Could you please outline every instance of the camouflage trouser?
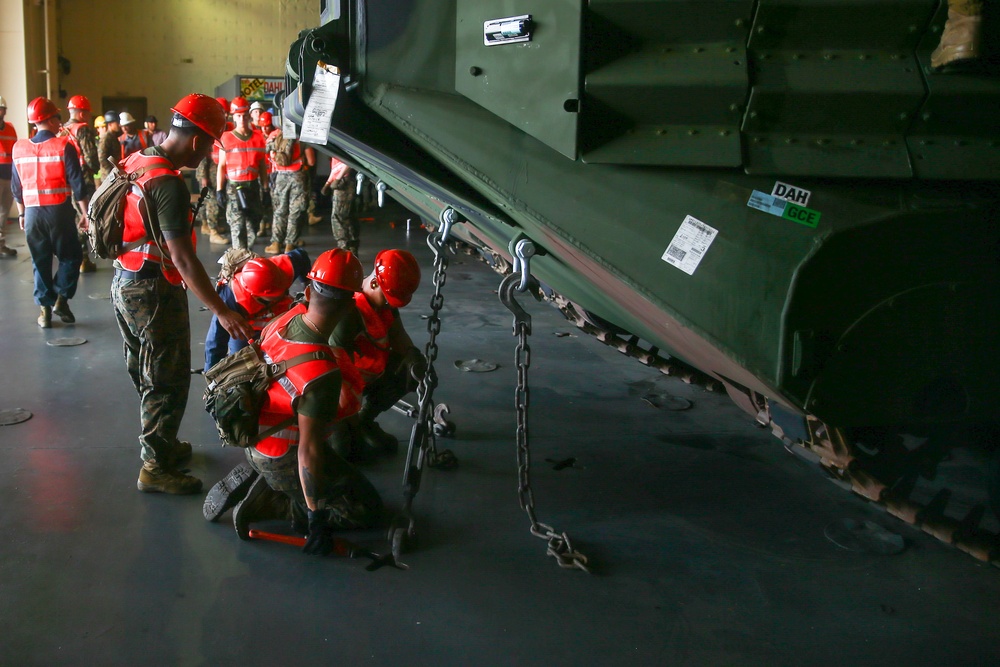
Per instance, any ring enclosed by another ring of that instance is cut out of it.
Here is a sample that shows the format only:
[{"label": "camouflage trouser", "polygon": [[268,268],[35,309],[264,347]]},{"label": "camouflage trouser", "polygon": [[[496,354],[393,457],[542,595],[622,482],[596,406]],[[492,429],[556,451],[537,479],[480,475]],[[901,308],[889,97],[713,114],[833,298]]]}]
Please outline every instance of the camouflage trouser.
[{"label": "camouflage trouser", "polygon": [[[237,248],[248,248],[252,246],[256,238],[256,230],[262,216],[262,205],[259,181],[245,181],[238,184],[232,181],[228,181],[226,187],[227,202],[226,209],[226,219],[230,230],[232,247]],[[239,201],[237,193],[237,184],[244,189],[249,210],[244,211],[239,208]]]},{"label": "camouflage trouser", "polygon": [[[318,499],[331,509],[336,523],[345,528],[369,527],[374,525],[382,508],[382,501],[377,491],[363,474],[328,447],[323,456],[322,473],[323,482],[320,487]],[[251,446],[246,453],[247,459],[252,468],[263,476],[271,489],[286,493],[297,507],[301,516],[305,514],[305,501],[300,482],[296,447],[291,447],[286,454],[278,458],[269,458],[259,453]],[[346,424],[338,423],[331,438],[338,438],[337,431],[346,428]]]},{"label": "camouflage trouser", "polygon": [[262,203],[262,215],[258,231],[262,235],[270,231],[274,215],[273,190],[272,192],[272,198],[269,203]]},{"label": "camouflage trouser", "polygon": [[353,214],[354,190],[349,188],[333,190],[333,208],[331,216],[332,233],[337,247],[349,250],[356,254],[358,250],[360,233],[358,220]]},{"label": "camouflage trouser", "polygon": [[140,399],[141,456],[144,461],[155,459],[162,461],[175,444],[188,399],[190,383],[190,329],[187,294],[183,287],[170,285],[165,279],[124,280],[116,273],[110,290],[119,328],[124,342],[123,347],[127,370]]},{"label": "camouflage trouser", "polygon": [[216,200],[214,192],[210,192],[208,196],[203,201],[198,213],[198,220],[208,226],[212,230],[218,234],[226,234],[230,231],[225,221],[221,208]]},{"label": "camouflage trouser", "polygon": [[281,246],[295,244],[299,237],[299,231],[305,215],[307,204],[307,200],[305,188],[305,174],[303,170],[294,172],[277,172],[273,191],[274,217],[271,237],[271,241]]}]

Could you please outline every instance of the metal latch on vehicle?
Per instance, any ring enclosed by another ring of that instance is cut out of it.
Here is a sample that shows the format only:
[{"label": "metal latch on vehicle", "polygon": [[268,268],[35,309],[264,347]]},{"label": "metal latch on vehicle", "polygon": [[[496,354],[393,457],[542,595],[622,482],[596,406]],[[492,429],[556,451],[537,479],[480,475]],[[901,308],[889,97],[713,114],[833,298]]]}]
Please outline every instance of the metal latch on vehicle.
[{"label": "metal latch on vehicle", "polygon": [[484,21],[484,45],[489,46],[512,43],[526,42],[530,41],[533,27],[531,14]]}]

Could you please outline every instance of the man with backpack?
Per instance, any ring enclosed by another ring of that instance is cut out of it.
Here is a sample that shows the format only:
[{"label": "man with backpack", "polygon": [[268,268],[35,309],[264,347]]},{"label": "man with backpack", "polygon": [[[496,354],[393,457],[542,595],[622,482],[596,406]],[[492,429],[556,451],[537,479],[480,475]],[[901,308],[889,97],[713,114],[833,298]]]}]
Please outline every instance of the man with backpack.
[{"label": "man with backpack", "polygon": [[[27,118],[38,130],[31,139],[18,139],[13,148],[13,167],[11,189],[19,211],[19,225],[24,230],[34,269],[34,297],[41,311],[37,321],[39,328],[50,328],[53,311],[65,323],[75,323],[75,317],[69,307],[69,301],[76,293],[83,253],[75,220],[74,201],[86,227],[86,209],[90,196],[81,168],[78,151],[66,136],[57,136],[61,126],[58,110],[50,99],[39,97],[31,101],[27,108]],[[53,255],[58,259],[58,268],[53,278]]]},{"label": "man with backpack", "polygon": [[269,382],[258,419],[262,439],[247,449],[248,466],[240,465],[213,487],[206,498],[203,510],[206,520],[214,521],[234,504],[233,521],[240,539],[249,539],[250,523],[274,519],[293,519],[295,529],[308,535],[304,552],[324,556],[334,548],[334,530],[368,527],[374,524],[382,507],[380,496],[365,476],[334,452],[327,439],[327,432],[356,411],[360,404],[361,378],[343,351],[329,347],[328,339],[338,324],[354,307],[353,295],[361,290],[363,271],[359,260],[349,251],[334,249],[321,254],[307,275],[306,304],[296,306],[266,326],[259,346],[266,364],[287,367],[283,375]]},{"label": "man with backpack", "polygon": [[[162,144],[130,155],[120,166],[126,175],[140,173],[125,198],[123,243],[125,251],[116,258],[111,293],[124,346],[127,369],[140,399],[141,432],[139,439],[143,463],[137,484],[139,491],[186,494],[198,492],[202,486],[201,480],[182,471],[180,464],[191,456],[191,444],[179,441],[177,436],[188,398],[190,382],[191,338],[186,286],[217,316],[221,325],[235,338],[249,339],[253,330],[242,315],[225,306],[195,253],[189,191],[178,169],[196,166],[211,150],[225,128],[225,111],[213,98],[193,93],[180,100],[174,108],[169,135]],[[147,236],[146,229],[154,230],[154,238]]]},{"label": "man with backpack", "polygon": [[271,243],[265,249],[265,253],[272,254],[291,251],[298,245],[301,225],[304,219],[308,203],[308,155],[297,140],[285,137],[281,128],[277,128],[268,136],[266,146],[273,170],[274,178],[273,192],[274,204],[273,227],[271,233]]},{"label": "man with backpack", "polygon": [[[91,104],[88,98],[82,95],[74,95],[69,100],[67,107],[70,118],[62,127],[60,134],[69,137],[79,154],[81,167],[86,185],[88,196],[96,190],[94,175],[99,172],[98,151],[99,136],[96,129],[89,124],[89,115],[91,111]],[[84,251],[81,267],[81,273],[95,272],[96,266],[87,254],[87,231],[82,225],[82,220],[78,220],[79,238]]]}]

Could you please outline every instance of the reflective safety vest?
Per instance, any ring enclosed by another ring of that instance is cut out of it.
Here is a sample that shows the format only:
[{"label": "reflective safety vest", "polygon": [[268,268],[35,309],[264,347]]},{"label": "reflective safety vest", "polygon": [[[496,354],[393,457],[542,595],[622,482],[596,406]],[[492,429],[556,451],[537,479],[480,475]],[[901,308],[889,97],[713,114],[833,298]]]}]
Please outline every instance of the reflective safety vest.
[{"label": "reflective safety vest", "polygon": [[69,142],[68,137],[56,137],[35,144],[28,139],[17,140],[13,149],[13,162],[21,180],[23,202],[25,206],[53,206],[62,204],[72,193],[67,181],[63,160],[66,146]]},{"label": "reflective safety vest", "polygon": [[343,177],[347,173],[349,168],[347,164],[335,158],[331,158],[331,172],[330,181],[337,180]]},{"label": "reflective safety vest", "polygon": [[[138,246],[128,250],[118,257],[116,261],[124,269],[130,271],[139,271],[146,262],[160,264],[163,274],[167,281],[174,285],[181,285],[182,278],[169,257],[162,256],[158,244],[148,237],[147,230],[149,226],[146,209],[138,185],[148,189],[148,183],[154,179],[167,177],[182,178],[179,171],[175,169],[169,160],[158,155],[147,155],[139,152],[129,155],[119,167],[128,174],[142,168],[148,169],[136,181],[126,198],[124,213],[125,228],[123,234],[123,245],[127,246],[139,241],[144,241]],[[192,244],[196,244],[196,237],[192,228]],[[191,216],[189,212],[187,223],[191,224]]]},{"label": "reflective safety vest", "polygon": [[[336,420],[340,420],[357,413],[360,408],[363,381],[343,350],[318,343],[306,343],[288,340],[284,335],[288,324],[293,318],[306,312],[306,306],[300,304],[271,322],[264,330],[261,340],[261,347],[266,363],[279,363],[310,352],[317,352],[317,358],[290,367],[284,376],[269,385],[259,418],[259,432],[262,433],[296,416],[296,406],[300,397],[319,380],[339,370],[341,375],[341,388],[340,399]],[[280,458],[299,442],[299,431],[297,420],[293,419],[289,425],[257,443],[255,447],[260,454],[273,458]]]},{"label": "reflective safety vest", "polygon": [[278,316],[287,312],[293,303],[291,297],[287,295],[277,301],[267,304],[260,302],[247,291],[240,280],[234,278],[230,283],[236,303],[243,308],[247,314],[248,320],[255,333],[259,334],[269,322]]},{"label": "reflective safety vest", "polygon": [[390,352],[388,334],[390,327],[395,320],[395,315],[391,308],[377,310],[372,307],[362,291],[354,295],[356,306],[363,319],[365,331],[359,333],[354,342],[355,350],[352,356],[353,363],[357,367],[366,383],[378,377],[384,373]]},{"label": "reflective safety vest", "polygon": [[79,143],[78,136],[79,129],[89,124],[81,121],[70,121],[62,126],[65,134],[78,152],[80,165],[85,174],[89,173],[83,153],[82,149]]},{"label": "reflective safety vest", "polygon": [[13,164],[13,147],[17,140],[17,136],[15,128],[11,123],[7,122],[0,131],[0,164]]},{"label": "reflective safety vest", "polygon": [[223,133],[221,142],[226,153],[226,171],[228,180],[236,182],[243,182],[257,180],[261,169],[266,167],[265,145],[263,135],[258,131],[253,131],[248,139],[244,140],[239,139],[234,131]]}]

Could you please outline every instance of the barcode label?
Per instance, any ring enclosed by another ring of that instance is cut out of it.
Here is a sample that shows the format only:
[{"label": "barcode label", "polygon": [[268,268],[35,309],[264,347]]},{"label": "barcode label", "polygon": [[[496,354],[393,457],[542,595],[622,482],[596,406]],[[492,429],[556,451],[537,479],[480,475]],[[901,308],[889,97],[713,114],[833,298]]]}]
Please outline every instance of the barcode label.
[{"label": "barcode label", "polygon": [[660,259],[692,276],[719,231],[689,215],[683,221]]}]

